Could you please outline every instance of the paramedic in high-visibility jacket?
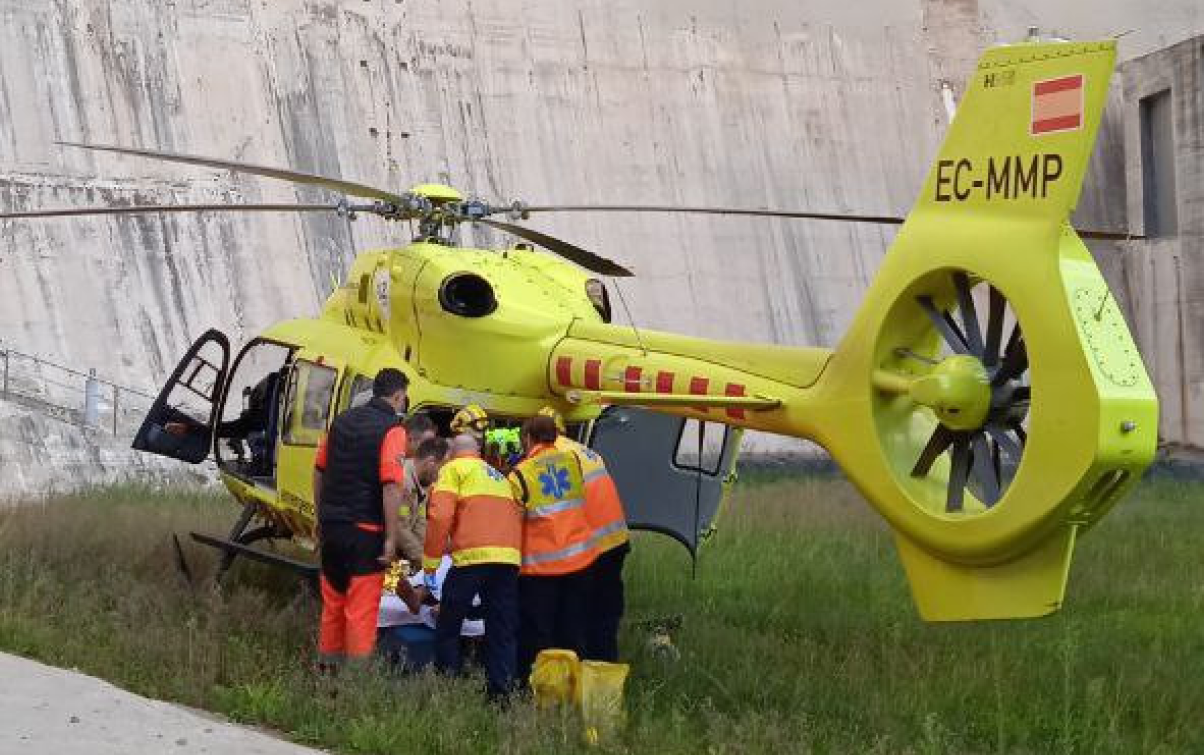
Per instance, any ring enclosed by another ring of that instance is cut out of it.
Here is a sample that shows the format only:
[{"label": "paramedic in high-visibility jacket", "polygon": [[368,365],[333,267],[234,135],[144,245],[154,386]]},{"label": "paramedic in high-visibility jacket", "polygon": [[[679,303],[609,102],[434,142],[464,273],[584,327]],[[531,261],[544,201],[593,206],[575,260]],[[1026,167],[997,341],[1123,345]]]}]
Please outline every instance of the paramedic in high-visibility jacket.
[{"label": "paramedic in high-visibility jacket", "polygon": [[373,398],[366,404],[346,410],[334,419],[329,433],[321,442],[316,455],[313,483],[316,523],[315,538],[320,546],[322,611],[319,636],[319,654],[324,665],[338,664],[343,658],[364,659],[372,654],[376,637],[376,622],[386,567],[395,559],[397,519],[396,512],[401,502],[407,437],[398,415],[406,407],[408,379],[401,371],[385,367],[374,377]]},{"label": "paramedic in high-visibility jacket", "polygon": [[442,585],[441,602],[436,622],[435,667],[442,672],[458,673],[462,666],[460,647],[461,627],[476,597],[480,597],[485,624],[484,659],[490,700],[497,700],[511,692],[516,673],[518,617],[518,575],[521,558],[522,512],[505,477],[481,458],[479,437],[472,433],[461,433],[452,440],[452,459],[444,464],[430,493],[423,561],[424,575],[430,590],[444,553],[450,555],[453,563]]},{"label": "paramedic in high-visibility jacket", "polygon": [[524,507],[522,558],[519,585],[520,610],[519,653],[519,676],[526,678],[539,651],[550,648],[568,649],[581,655],[585,653],[587,573],[597,554],[587,518],[583,473],[577,454],[573,451],[556,449],[555,444],[558,433],[554,420],[546,416],[535,416],[523,424],[522,439],[526,454],[511,472],[510,478],[515,497]]},{"label": "paramedic in high-visibility jacket", "polygon": [[598,553],[588,573],[585,624],[586,630],[584,659],[616,663],[618,659],[618,631],[625,608],[624,584],[622,574],[626,557],[630,550],[630,538],[624,508],[616,486],[606,467],[605,460],[597,452],[565,435],[565,425],[562,416],[552,407],[544,407],[538,414],[552,418],[559,433],[555,444],[558,449],[575,451],[582,465],[586,504],[585,509],[591,540]]}]

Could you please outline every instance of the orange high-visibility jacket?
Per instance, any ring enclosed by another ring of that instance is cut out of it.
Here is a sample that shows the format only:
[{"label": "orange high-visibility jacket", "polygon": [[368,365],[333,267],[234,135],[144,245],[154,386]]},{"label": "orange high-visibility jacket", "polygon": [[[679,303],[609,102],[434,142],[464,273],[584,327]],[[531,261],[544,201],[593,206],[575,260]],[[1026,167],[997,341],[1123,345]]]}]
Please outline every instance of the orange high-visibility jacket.
[{"label": "orange high-visibility jacket", "polygon": [[617,488],[606,467],[604,459],[592,449],[561,434],[556,441],[556,448],[563,451],[571,451],[577,456],[581,464],[585,489],[586,516],[591,532],[591,540],[600,555],[630,541],[625,512]]},{"label": "orange high-visibility jacket", "polygon": [[536,445],[511,473],[510,478],[514,496],[524,505],[524,518],[521,574],[535,576],[557,576],[577,572],[592,564],[598,554],[587,517],[583,473],[578,457],[574,452],[558,450],[552,444]]},{"label": "orange high-visibility jacket", "polygon": [[423,557],[423,569],[431,574],[437,569],[444,554],[449,553],[456,567],[487,563],[519,565],[521,561],[522,509],[513,496],[506,478],[474,453],[461,453],[443,466],[430,494],[427,508],[428,518]]}]

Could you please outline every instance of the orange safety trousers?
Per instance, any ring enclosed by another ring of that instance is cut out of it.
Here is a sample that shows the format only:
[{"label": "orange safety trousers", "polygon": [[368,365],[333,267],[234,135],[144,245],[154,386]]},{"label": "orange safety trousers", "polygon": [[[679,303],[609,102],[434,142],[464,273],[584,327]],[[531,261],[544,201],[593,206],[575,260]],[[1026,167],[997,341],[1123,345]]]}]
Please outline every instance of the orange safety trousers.
[{"label": "orange safety trousers", "polygon": [[383,550],[384,535],[379,525],[340,523],[331,523],[322,527],[320,588],[323,604],[319,630],[318,651],[322,659],[333,660],[341,657],[363,658],[371,655],[375,646],[379,608],[385,577],[384,568],[377,559]]},{"label": "orange safety trousers", "polygon": [[320,581],[323,606],[320,624],[318,650],[323,657],[344,656],[350,658],[368,657],[374,650],[376,638],[379,607],[385,577],[384,573],[363,576],[352,577],[346,590],[340,593],[323,574]]}]

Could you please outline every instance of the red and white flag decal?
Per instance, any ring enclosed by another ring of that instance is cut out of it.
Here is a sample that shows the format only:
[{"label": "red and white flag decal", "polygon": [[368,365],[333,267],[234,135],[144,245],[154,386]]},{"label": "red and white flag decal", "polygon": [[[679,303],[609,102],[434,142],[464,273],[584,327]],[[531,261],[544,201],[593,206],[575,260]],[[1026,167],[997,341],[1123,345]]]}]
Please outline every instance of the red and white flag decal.
[{"label": "red and white flag decal", "polygon": [[1080,129],[1083,123],[1084,101],[1084,74],[1076,74],[1037,82],[1033,84],[1030,134],[1036,135]]}]

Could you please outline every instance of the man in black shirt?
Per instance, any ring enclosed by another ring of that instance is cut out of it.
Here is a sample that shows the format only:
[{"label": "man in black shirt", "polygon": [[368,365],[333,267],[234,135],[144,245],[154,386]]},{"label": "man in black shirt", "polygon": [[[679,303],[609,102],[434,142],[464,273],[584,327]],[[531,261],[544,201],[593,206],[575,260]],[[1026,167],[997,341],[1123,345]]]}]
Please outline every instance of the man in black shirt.
[{"label": "man in black shirt", "polygon": [[318,450],[314,474],[314,501],[321,556],[321,588],[323,607],[319,637],[319,655],[324,663],[335,663],[344,658],[359,659],[370,656],[375,646],[376,624],[386,567],[396,558],[398,511],[403,499],[404,471],[407,438],[398,416],[406,407],[407,376],[398,370],[386,367],[377,374],[373,387],[373,398],[365,405],[351,408],[336,417]]}]

